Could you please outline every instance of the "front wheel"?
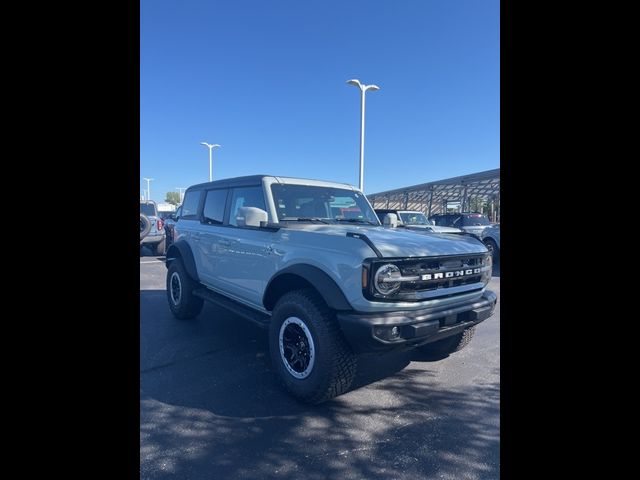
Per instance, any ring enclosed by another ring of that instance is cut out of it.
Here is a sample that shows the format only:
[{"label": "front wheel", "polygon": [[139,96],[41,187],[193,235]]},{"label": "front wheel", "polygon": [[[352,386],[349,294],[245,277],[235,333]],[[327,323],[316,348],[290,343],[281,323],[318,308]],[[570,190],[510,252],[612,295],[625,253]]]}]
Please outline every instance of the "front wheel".
[{"label": "front wheel", "polygon": [[272,365],[286,389],[294,396],[307,403],[321,403],[347,391],[355,377],[356,369],[356,356],[352,351],[341,331],[333,312],[316,292],[310,289],[305,289],[287,293],[277,303],[273,311],[269,332],[269,343]]}]

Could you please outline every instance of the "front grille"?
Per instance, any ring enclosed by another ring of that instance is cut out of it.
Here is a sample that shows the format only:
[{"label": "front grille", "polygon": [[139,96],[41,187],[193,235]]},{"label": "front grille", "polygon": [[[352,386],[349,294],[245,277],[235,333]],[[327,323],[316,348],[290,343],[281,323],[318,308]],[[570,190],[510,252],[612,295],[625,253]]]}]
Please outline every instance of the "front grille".
[{"label": "front grille", "polygon": [[[400,292],[416,292],[429,291],[476,283],[482,281],[482,272],[477,273],[465,274],[459,277],[457,272],[466,272],[480,268],[485,267],[485,255],[481,254],[475,255],[468,255],[441,257],[432,259],[406,260],[398,262],[394,262],[400,269],[403,276],[429,275],[432,277],[429,280],[409,282],[403,282]],[[443,278],[433,278],[439,276],[435,274],[443,274]],[[448,273],[454,275],[449,278],[445,277]]]},{"label": "front grille", "polygon": [[[431,257],[397,258],[379,258],[366,260],[363,264],[363,272],[368,280],[363,281],[363,294],[366,299],[389,302],[406,301],[422,301],[428,298],[445,298],[466,293],[480,289],[487,283],[491,275],[491,258],[488,253],[477,253]],[[383,294],[375,285],[376,272],[383,264],[395,264],[400,270],[402,279],[399,288],[388,294]],[[409,280],[413,277],[419,277],[415,280]]]}]

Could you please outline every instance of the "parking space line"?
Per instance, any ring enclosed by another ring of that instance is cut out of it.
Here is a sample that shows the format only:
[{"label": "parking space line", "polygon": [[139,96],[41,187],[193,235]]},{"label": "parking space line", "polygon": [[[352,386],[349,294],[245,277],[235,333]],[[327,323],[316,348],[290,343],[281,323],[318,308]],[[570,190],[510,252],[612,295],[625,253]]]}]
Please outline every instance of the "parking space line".
[{"label": "parking space line", "polygon": [[140,261],[140,264],[145,264],[160,263],[164,263],[164,261],[162,260],[154,260],[150,261]]}]

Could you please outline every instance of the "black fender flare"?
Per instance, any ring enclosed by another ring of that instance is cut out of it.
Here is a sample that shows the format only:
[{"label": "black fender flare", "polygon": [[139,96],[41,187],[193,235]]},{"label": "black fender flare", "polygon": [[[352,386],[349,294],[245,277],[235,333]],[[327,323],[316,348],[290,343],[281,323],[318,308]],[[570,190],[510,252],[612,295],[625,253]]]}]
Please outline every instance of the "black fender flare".
[{"label": "black fender flare", "polygon": [[308,264],[297,264],[286,268],[276,273],[268,282],[263,297],[263,305],[268,310],[272,310],[274,307],[280,292],[284,291],[288,291],[292,289],[289,284],[294,277],[293,276],[302,278],[317,290],[327,305],[334,310],[353,310],[341,289],[329,275],[319,268]]},{"label": "black fender flare", "polygon": [[166,254],[166,267],[169,268],[171,262],[177,258],[181,259],[188,274],[194,281],[199,281],[194,258],[190,245],[184,240],[179,240],[172,244]]}]

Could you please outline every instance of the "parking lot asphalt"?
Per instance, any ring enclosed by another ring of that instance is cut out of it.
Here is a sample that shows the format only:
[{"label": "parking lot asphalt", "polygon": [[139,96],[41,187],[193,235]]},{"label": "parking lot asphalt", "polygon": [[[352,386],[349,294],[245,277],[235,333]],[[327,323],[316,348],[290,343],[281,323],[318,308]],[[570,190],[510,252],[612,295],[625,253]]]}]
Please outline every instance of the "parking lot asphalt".
[{"label": "parking lot asphalt", "polygon": [[266,332],[235,315],[208,303],[195,320],[179,321],[170,314],[165,291],[164,257],[140,256],[140,479],[211,479],[304,478],[308,480],[332,478],[355,479],[381,478],[410,479],[499,479],[500,346],[500,279],[497,267],[489,287],[499,295],[495,314],[477,327],[475,337],[465,349],[439,361],[426,358],[415,352],[360,358],[355,384],[349,392],[319,406],[303,405],[288,395],[279,385],[270,365]]}]

